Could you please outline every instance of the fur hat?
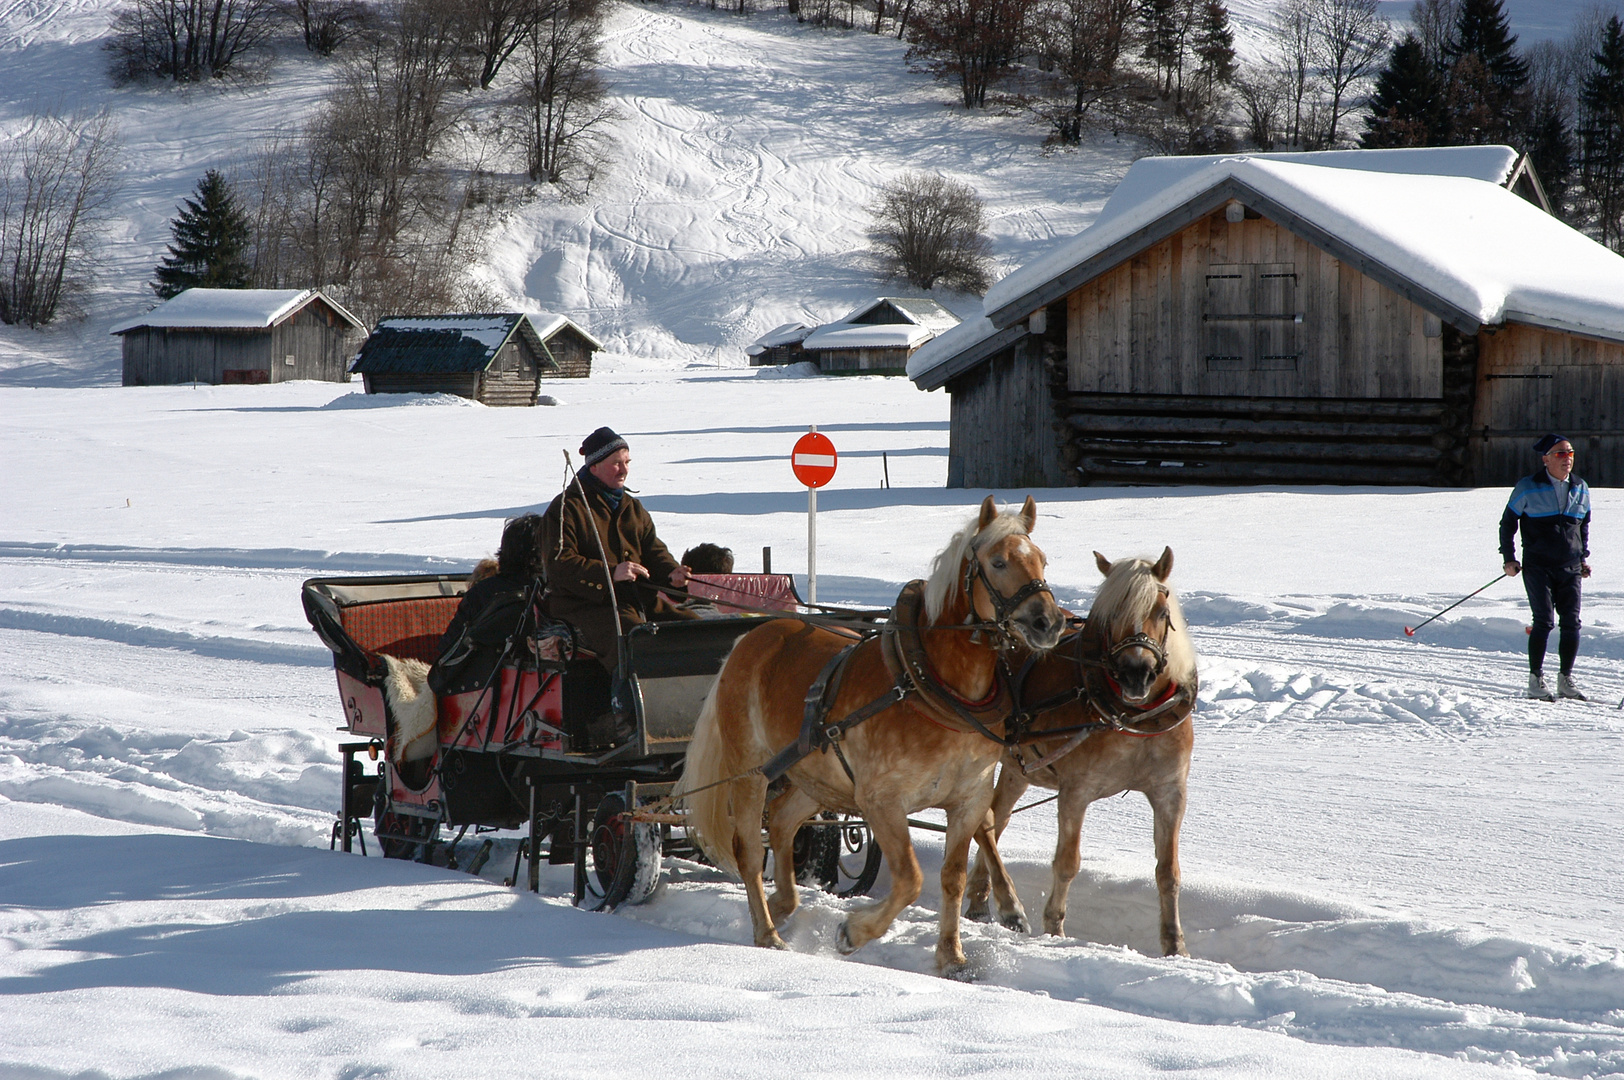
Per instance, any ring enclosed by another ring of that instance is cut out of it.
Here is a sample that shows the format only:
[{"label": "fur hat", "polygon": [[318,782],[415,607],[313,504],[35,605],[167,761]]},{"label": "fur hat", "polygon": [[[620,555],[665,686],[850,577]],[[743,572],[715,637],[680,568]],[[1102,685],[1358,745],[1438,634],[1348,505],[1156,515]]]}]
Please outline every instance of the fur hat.
[{"label": "fur hat", "polygon": [[596,430],[586,437],[579,450],[587,466],[592,466],[620,449],[628,449],[627,442],[606,425]]},{"label": "fur hat", "polygon": [[1537,442],[1533,446],[1536,453],[1542,456],[1548,453],[1560,443],[1570,441],[1564,436],[1554,433],[1548,433]]}]

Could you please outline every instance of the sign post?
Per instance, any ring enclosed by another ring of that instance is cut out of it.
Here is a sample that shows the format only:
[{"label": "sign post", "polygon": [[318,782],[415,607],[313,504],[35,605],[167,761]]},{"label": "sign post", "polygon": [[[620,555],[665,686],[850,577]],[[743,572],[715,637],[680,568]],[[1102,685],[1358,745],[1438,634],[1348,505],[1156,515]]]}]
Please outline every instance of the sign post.
[{"label": "sign post", "polygon": [[816,426],[812,424],[808,434],[801,437],[792,449],[791,464],[796,478],[808,488],[808,602],[815,604],[817,599],[816,584],[816,531],[817,489],[827,484],[834,476],[837,464],[837,453],[831,441],[816,431]]}]

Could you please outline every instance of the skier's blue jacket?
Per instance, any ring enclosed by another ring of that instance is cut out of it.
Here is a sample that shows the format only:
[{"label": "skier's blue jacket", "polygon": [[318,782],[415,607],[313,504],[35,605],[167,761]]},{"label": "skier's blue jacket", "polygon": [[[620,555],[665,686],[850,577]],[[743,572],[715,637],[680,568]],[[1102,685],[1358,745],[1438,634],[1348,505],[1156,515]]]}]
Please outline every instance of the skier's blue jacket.
[{"label": "skier's blue jacket", "polygon": [[1590,494],[1585,481],[1571,474],[1565,505],[1559,505],[1556,490],[1547,471],[1543,468],[1517,482],[1501,519],[1499,528],[1500,550],[1506,561],[1515,561],[1513,538],[1520,526],[1523,549],[1523,562],[1549,569],[1577,569],[1588,556],[1588,531],[1591,518]]}]

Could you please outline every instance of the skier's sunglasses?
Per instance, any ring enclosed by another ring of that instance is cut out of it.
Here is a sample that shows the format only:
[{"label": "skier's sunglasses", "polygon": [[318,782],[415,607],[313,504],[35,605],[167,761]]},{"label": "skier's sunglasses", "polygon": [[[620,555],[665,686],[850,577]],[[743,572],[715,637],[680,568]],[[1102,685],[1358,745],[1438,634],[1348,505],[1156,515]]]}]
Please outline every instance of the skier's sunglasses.
[{"label": "skier's sunglasses", "polygon": [[1566,451],[1552,451],[1546,456],[1553,456],[1561,458],[1571,458],[1575,456],[1574,450],[1568,450]]}]

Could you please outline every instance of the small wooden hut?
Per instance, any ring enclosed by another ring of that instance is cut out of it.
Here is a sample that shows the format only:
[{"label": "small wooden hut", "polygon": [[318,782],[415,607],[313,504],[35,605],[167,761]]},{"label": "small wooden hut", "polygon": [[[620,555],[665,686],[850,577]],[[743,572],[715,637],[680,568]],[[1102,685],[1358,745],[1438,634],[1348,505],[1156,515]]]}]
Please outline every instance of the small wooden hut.
[{"label": "small wooden hut", "polygon": [[178,295],[141,316],[113,326],[111,333],[122,338],[123,385],[132,386],[199,382],[211,384],[268,383],[295,380],[348,381],[347,364],[365,333],[364,324],[318,290],[193,289]]},{"label": "small wooden hut", "polygon": [[934,300],[918,298],[879,297],[862,305],[840,320],[817,327],[800,341],[801,358],[815,362],[824,373],[902,374],[911,355],[932,338],[958,324],[959,318]]},{"label": "small wooden hut", "polygon": [[593,354],[603,345],[565,316],[514,312],[383,319],[365,342],[351,370],[362,375],[367,393],[446,393],[466,397],[494,406],[535,406],[543,378],[588,378]]},{"label": "small wooden hut", "polygon": [[921,389],[945,387],[952,396],[949,485],[985,487],[1103,483],[1508,484],[1534,467],[1530,444],[1548,429],[1568,434],[1582,454],[1581,474],[1594,485],[1624,484],[1624,259],[1548,215],[1539,205],[1537,179],[1509,147],[1456,148],[1140,160],[1088,230],[993,286],[982,316],[939,337],[915,354],[908,372]]},{"label": "small wooden hut", "polygon": [[752,366],[762,366],[792,364],[809,359],[801,345],[814,328],[798,322],[793,322],[778,326],[760,337],[745,348]]}]

